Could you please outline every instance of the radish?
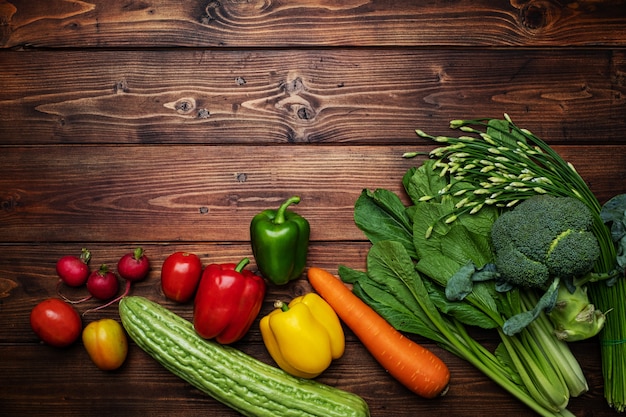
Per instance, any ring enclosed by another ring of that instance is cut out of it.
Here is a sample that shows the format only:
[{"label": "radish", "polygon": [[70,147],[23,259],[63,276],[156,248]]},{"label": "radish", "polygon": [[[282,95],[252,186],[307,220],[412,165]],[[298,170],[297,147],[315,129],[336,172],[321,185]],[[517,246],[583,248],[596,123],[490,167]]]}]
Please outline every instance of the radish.
[{"label": "radish", "polygon": [[149,261],[141,247],[139,247],[133,251],[135,252],[125,254],[118,262],[117,267],[118,274],[124,279],[128,281],[128,283],[142,280],[146,277],[149,271]]},{"label": "radish", "polygon": [[106,264],[102,264],[99,270],[92,272],[88,278],[87,283],[87,289],[93,297],[102,300],[108,300],[114,297],[117,293],[119,289],[119,283],[117,277],[111,272]]},{"label": "radish", "polygon": [[[142,248],[140,246],[131,253],[127,253],[118,261],[117,268],[118,274],[127,282],[123,294],[103,305],[87,311],[86,313],[102,309],[118,301],[129,294],[132,283],[143,279],[148,275],[149,269],[149,261]],[[110,298],[117,293],[117,288]],[[89,280],[87,284],[89,290]]]},{"label": "radish", "polygon": [[66,301],[72,303],[80,302],[83,300],[74,301],[70,300],[61,293],[61,285],[64,284],[73,287],[78,287],[84,285],[90,274],[90,269],[88,265],[91,258],[91,253],[88,249],[83,248],[80,256],[70,255],[65,255],[58,260],[56,264],[56,271],[59,277],[57,284],[57,294]]},{"label": "radish", "polygon": [[60,258],[56,264],[56,271],[62,282],[69,286],[76,287],[83,285],[87,280],[90,273],[88,264],[91,258],[91,252],[83,247],[80,257],[72,255],[67,255]]}]

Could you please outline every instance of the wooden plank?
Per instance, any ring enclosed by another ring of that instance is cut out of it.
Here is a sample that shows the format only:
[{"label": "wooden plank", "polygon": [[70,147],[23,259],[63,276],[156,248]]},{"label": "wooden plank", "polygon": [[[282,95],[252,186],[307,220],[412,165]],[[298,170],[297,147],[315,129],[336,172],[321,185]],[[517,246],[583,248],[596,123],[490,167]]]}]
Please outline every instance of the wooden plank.
[{"label": "wooden plank", "polygon": [[35,3],[21,0],[3,0],[0,4],[0,46],[5,47],[155,47],[188,46],[197,47],[245,47],[253,43],[260,47],[277,47],[321,45],[390,46],[446,45],[451,46],[543,46],[625,45],[626,37],[623,27],[626,20],[626,12],[620,0],[582,0],[575,2],[532,2],[520,1],[502,2],[497,0],[438,2],[346,0],[339,2],[325,0],[259,1],[195,1],[155,0],[148,2],[127,2],[123,0],[101,0],[79,1],[50,0]]},{"label": "wooden plank", "polygon": [[[207,242],[244,241],[249,238],[248,225],[254,214],[269,207],[276,207],[290,195],[300,195],[303,200],[295,210],[311,220],[312,240],[338,242],[364,239],[353,221],[353,206],[362,189],[387,188],[403,196],[401,179],[407,169],[422,162],[400,157],[407,150],[429,151],[432,147],[398,146],[246,146],[235,145],[213,146],[144,146],[107,146],[5,147],[0,158],[0,187],[3,209],[0,213],[0,228],[5,242],[131,241],[203,241]],[[622,146],[554,147],[567,160],[574,164],[601,201],[626,191],[626,147]]]},{"label": "wooden plank", "polygon": [[447,134],[449,120],[501,116],[506,112],[520,124],[551,143],[624,143],[626,139],[626,60],[624,51],[588,49],[560,50],[357,49],[247,50],[174,50],[26,52],[0,51],[0,144],[95,143],[196,143],[200,144],[339,143],[399,144],[415,142],[415,128]]}]

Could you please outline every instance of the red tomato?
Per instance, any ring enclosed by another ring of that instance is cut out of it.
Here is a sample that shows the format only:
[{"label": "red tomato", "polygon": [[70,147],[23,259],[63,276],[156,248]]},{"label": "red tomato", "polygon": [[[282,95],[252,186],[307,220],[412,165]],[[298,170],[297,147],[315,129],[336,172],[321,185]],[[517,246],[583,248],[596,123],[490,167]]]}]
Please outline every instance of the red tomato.
[{"label": "red tomato", "polygon": [[57,298],[51,298],[38,303],[32,310],[30,316],[30,323],[33,330],[41,340],[50,345],[58,347],[63,347],[68,346],[75,342],[81,334],[82,328],[82,321],[77,311],[69,304]]},{"label": "red tomato", "polygon": [[82,341],[91,359],[98,368],[102,370],[114,370],[120,367],[124,362],[127,356],[128,348],[128,342],[124,331],[121,325],[117,321],[107,318],[89,323],[85,328],[82,334]]},{"label": "red tomato", "polygon": [[185,303],[192,299],[195,293],[202,274],[202,264],[200,258],[196,255],[192,253],[182,252],[175,252],[168,257],[163,263],[161,273],[161,284],[163,292],[167,298],[181,303]]}]

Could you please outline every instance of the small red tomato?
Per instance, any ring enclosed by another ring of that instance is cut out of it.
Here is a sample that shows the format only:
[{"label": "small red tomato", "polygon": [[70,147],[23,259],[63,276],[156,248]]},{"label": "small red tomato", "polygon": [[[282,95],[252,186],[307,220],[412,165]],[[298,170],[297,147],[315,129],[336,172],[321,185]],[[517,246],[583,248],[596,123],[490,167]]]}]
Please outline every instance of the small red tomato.
[{"label": "small red tomato", "polygon": [[122,278],[128,281],[138,281],[144,279],[148,274],[150,265],[148,259],[144,253],[143,249],[139,246],[134,252],[125,254],[118,262],[117,267],[117,271]]},{"label": "small red tomato", "polygon": [[60,258],[56,264],[56,271],[62,281],[68,286],[77,287],[83,285],[87,281],[90,271],[88,264],[92,255],[87,249],[83,248],[80,257],[72,255],[67,255]]},{"label": "small red tomato", "polygon": [[195,293],[202,274],[202,264],[200,258],[196,255],[192,253],[182,252],[175,252],[168,257],[163,263],[161,273],[161,284],[163,292],[167,298],[181,303],[185,303],[192,299]]},{"label": "small red tomato", "polygon": [[32,310],[30,316],[30,323],[31,327],[37,336],[43,341],[51,346],[60,347],[65,347],[70,345],[76,341],[80,335],[82,328],[82,321],[77,311],[69,304],[57,298],[51,298],[43,301],[36,305]]},{"label": "small red tomato", "polygon": [[109,270],[107,265],[103,264],[100,269],[92,272],[89,277],[86,285],[89,292],[93,297],[102,300],[108,300],[114,297],[118,293],[119,287],[119,283],[117,277]]},{"label": "small red tomato", "polygon": [[124,362],[127,356],[128,348],[128,342],[124,331],[121,325],[116,321],[112,319],[103,319],[89,323],[82,332],[82,340],[85,348],[94,364],[101,370],[114,370],[120,367]]}]

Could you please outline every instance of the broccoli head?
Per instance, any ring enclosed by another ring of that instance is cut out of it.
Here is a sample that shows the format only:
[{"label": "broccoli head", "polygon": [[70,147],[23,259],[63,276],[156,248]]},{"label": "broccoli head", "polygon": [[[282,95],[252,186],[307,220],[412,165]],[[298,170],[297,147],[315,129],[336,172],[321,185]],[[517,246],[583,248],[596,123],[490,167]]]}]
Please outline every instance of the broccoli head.
[{"label": "broccoli head", "polygon": [[593,222],[592,212],[584,203],[575,198],[546,195],[537,195],[521,202],[515,208],[504,213],[496,219],[491,230],[491,237],[495,255],[495,266],[502,280],[518,286],[544,288],[549,284],[552,278],[571,278],[583,276],[592,270],[595,262],[600,257],[600,248],[597,240],[591,229]]}]

